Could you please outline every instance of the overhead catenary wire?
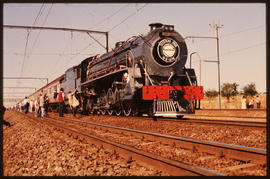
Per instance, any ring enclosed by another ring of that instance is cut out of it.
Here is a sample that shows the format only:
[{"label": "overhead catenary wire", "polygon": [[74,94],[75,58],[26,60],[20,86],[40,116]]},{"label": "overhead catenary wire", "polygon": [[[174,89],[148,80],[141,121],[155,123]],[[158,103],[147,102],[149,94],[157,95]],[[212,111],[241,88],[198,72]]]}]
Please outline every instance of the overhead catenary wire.
[{"label": "overhead catenary wire", "polygon": [[[221,56],[229,55],[230,54],[235,53],[246,50],[252,48],[263,45],[267,44],[265,43],[267,42],[263,42],[256,44],[243,48],[235,50],[222,53],[221,52]],[[206,60],[207,59],[211,59],[217,57],[215,56],[210,56],[212,57],[201,58]]]},{"label": "overhead catenary wire", "polygon": [[106,21],[107,20],[108,20],[117,14],[123,9],[130,5],[131,4],[128,4],[120,8],[116,11],[102,20],[94,25],[93,24],[92,28],[95,27],[99,26],[100,25]]},{"label": "overhead catenary wire", "polygon": [[[126,21],[126,20],[134,15],[146,6],[149,4],[145,4],[145,5],[138,9],[135,10],[137,11],[131,14],[119,23],[111,28],[108,32],[112,31],[114,29]],[[92,43],[88,45],[84,48],[83,47],[83,51],[89,47],[95,43]],[[97,39],[98,40],[102,39],[101,38],[101,37]],[[118,12],[117,10],[116,14]]]},{"label": "overhead catenary wire", "polygon": [[[124,22],[129,18],[134,15],[146,6],[149,4],[145,4],[145,5],[138,9],[137,10],[137,11],[131,14],[126,18],[118,24],[112,27],[108,32],[112,31],[114,29],[120,25]],[[95,43],[90,43],[92,44],[89,44],[81,50],[78,54],[82,51],[83,51]],[[102,37],[101,35],[101,37],[96,40],[100,40]]]},{"label": "overhead catenary wire", "polygon": [[[23,59],[22,64],[20,75],[21,76],[22,76],[25,62],[26,58],[27,48],[30,34],[31,30],[31,29],[27,31],[27,35],[25,47],[24,51],[24,55]],[[33,23],[33,27],[35,25],[38,19],[41,15],[43,13],[44,7],[44,3],[43,3]],[[19,84],[20,84],[19,80],[18,83]]]},{"label": "overhead catenary wire", "polygon": [[[265,27],[265,25],[260,25],[258,26],[252,27],[238,31],[229,33],[228,34],[220,35],[219,38],[222,39],[222,38],[230,36],[241,33],[253,30],[258,29]],[[212,39],[205,39],[198,41],[198,43],[205,42],[210,40]]]},{"label": "overhead catenary wire", "polygon": [[[25,55],[27,54],[27,50],[29,38],[31,28],[30,30],[28,30],[26,43],[25,47],[23,60],[21,69],[20,78],[23,74],[24,66],[26,66],[27,61],[26,60],[28,56],[28,59],[29,58],[32,52],[35,45],[40,34],[40,30],[38,34],[38,35],[35,39],[34,43],[29,54],[27,55],[29,56]],[[33,25],[34,26],[36,25],[37,21],[41,16],[42,12],[43,14],[44,8],[44,3],[43,3],[38,13],[38,14],[35,19]],[[48,12],[42,25],[44,25],[46,23],[48,16],[49,15],[52,8],[53,3],[51,6],[51,7]],[[20,81],[18,81],[18,85],[20,85]]]},{"label": "overhead catenary wire", "polygon": [[32,26],[36,26],[35,25],[37,21],[40,17],[42,14],[44,10],[44,7],[45,3],[43,3],[36,17]]},{"label": "overhead catenary wire", "polygon": [[[123,20],[118,24],[112,27],[108,32],[112,31],[114,29],[123,23],[129,18],[134,15],[146,6],[149,4],[145,4],[145,5],[138,9],[135,10],[137,11],[131,14],[126,18]],[[85,47],[84,47],[82,51],[83,51],[95,43],[92,43],[90,44]],[[102,39],[101,38],[101,37],[97,39],[98,40]]]},{"label": "overhead catenary wire", "polygon": [[124,19],[119,23],[112,27],[109,31],[110,32],[117,27],[122,24],[131,17],[135,15],[141,10],[149,4],[147,2],[146,4],[138,9],[135,10],[138,10],[134,12]]},{"label": "overhead catenary wire", "polygon": [[[96,42],[93,42],[89,44],[85,47],[80,50],[79,51],[79,52],[73,54],[73,57],[68,60],[65,64],[67,64],[73,60],[73,58],[74,58],[79,55],[86,55],[90,56],[94,54],[82,54],[82,52],[83,52],[88,48],[94,44]],[[50,72],[49,78],[51,77],[58,72],[59,72],[59,69],[55,70],[54,72]],[[64,52],[66,48],[68,45],[69,44],[67,44],[62,53],[63,54],[64,54]],[[60,60],[57,60],[57,64],[53,66],[57,66]],[[63,55],[59,55],[62,56],[63,56]]]},{"label": "overhead catenary wire", "polygon": [[[89,44],[85,47],[80,50],[79,51],[79,52],[73,54],[73,56],[64,64],[66,64],[70,63],[73,59],[79,55],[86,55],[90,56],[95,54],[82,54],[82,52],[83,52],[88,48],[94,44],[96,42],[93,42]],[[49,78],[51,77],[58,72],[59,72],[59,69],[55,70],[57,71],[51,72],[50,73]],[[57,60],[57,64],[59,61],[61,60]],[[64,48],[63,52],[66,50]],[[68,43],[66,46],[67,48]],[[55,65],[53,66],[58,66],[56,65]],[[65,53],[61,53],[63,54]]]},{"label": "overhead catenary wire", "polygon": [[[28,57],[30,57],[30,54],[31,56],[33,50],[40,35],[41,31],[40,29],[38,33],[38,34],[35,39],[30,52],[29,51]],[[52,4],[45,18],[45,19],[42,24],[42,28],[44,26],[47,20],[52,8],[53,4],[52,2]]]},{"label": "overhead catenary wire", "polygon": [[22,63],[21,71],[20,72],[20,76],[22,76],[23,71],[24,67],[24,63],[26,58],[26,53],[29,39],[29,35],[30,33],[28,30],[27,33],[26,42],[24,50],[24,55]]}]

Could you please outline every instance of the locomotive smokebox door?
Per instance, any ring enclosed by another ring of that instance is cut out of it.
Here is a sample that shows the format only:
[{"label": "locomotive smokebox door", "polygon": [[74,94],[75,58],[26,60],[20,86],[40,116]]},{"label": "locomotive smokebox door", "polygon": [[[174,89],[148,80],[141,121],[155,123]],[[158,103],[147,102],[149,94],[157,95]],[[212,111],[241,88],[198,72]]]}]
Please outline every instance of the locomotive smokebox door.
[{"label": "locomotive smokebox door", "polygon": [[170,90],[169,93],[169,98],[175,100],[173,101],[179,100],[184,98],[185,92],[186,91],[180,90]]}]

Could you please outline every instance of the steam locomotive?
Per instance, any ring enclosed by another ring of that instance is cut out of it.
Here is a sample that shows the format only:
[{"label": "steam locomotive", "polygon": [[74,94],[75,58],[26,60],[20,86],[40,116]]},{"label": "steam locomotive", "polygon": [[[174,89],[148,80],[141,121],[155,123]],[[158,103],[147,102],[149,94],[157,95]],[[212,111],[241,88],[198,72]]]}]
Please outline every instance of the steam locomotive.
[{"label": "steam locomotive", "polygon": [[[146,113],[150,116],[174,116],[181,117],[185,114],[194,113],[196,108],[199,108],[199,100],[203,98],[203,86],[197,86],[197,81],[194,69],[185,68],[188,53],[186,44],[183,38],[179,33],[175,31],[173,25],[164,25],[160,23],[153,23],[149,25],[151,31],[145,36],[141,35],[133,36],[124,41],[117,42],[113,50],[102,55],[93,56],[83,60],[79,65],[69,68],[63,75],[39,90],[45,90],[54,103],[51,103],[51,107],[57,108],[56,103],[52,98],[52,91],[59,91],[60,87],[64,88],[66,98],[68,91],[72,91],[77,87],[80,100],[80,104],[82,112],[87,114],[92,113],[123,115],[127,116],[134,115],[141,115]],[[48,87],[55,88],[53,90]]]}]

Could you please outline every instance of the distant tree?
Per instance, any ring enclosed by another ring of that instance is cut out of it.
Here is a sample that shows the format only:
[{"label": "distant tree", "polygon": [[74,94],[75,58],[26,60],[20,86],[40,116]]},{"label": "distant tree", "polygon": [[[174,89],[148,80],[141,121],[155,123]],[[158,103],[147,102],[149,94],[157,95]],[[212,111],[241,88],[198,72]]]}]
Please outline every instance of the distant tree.
[{"label": "distant tree", "polygon": [[240,85],[236,83],[223,83],[222,87],[221,88],[221,95],[227,98],[228,103],[229,102],[231,97],[234,96],[236,96],[238,93],[237,87]]},{"label": "distant tree", "polygon": [[219,96],[218,95],[218,91],[214,90],[211,90],[209,89],[205,91],[205,96],[210,98],[215,97]]},{"label": "distant tree", "polygon": [[256,89],[256,87],[255,83],[249,83],[251,84],[246,84],[248,85],[244,86],[242,90],[243,90],[243,94],[247,96],[253,96],[258,93]]}]

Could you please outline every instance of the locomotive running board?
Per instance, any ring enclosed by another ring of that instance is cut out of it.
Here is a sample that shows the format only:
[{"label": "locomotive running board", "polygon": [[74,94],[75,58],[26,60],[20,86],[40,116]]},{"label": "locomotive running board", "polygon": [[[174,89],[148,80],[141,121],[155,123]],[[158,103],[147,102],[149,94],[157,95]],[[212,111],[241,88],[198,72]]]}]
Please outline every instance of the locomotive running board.
[{"label": "locomotive running board", "polygon": [[174,116],[178,117],[179,116],[183,116],[186,111],[186,110],[179,105],[178,101],[168,100],[154,100],[153,107],[153,116]]}]

